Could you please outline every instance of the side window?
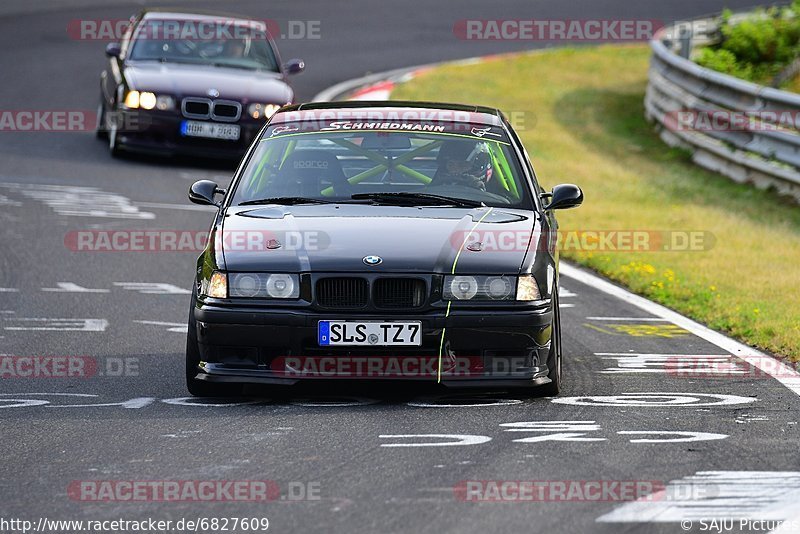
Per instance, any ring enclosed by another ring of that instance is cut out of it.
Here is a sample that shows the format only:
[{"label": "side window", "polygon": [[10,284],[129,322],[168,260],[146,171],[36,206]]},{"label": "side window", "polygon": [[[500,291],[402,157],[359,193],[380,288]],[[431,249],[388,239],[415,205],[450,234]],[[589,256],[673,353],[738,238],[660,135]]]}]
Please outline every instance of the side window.
[{"label": "side window", "polygon": [[510,136],[520,148],[523,156],[523,164],[530,175],[533,185],[533,191],[539,192],[535,196],[545,191],[538,182],[536,175],[531,163],[531,160],[524,145],[505,117],[503,117],[503,121]]}]

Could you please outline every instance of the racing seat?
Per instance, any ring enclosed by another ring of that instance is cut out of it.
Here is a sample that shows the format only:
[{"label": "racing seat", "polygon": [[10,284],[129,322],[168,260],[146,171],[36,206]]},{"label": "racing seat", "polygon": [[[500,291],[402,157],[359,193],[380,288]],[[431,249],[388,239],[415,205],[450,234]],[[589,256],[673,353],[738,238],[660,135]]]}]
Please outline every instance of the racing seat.
[{"label": "racing seat", "polygon": [[292,152],[285,160],[276,175],[274,182],[278,196],[287,196],[318,197],[326,188],[333,187],[333,197],[349,197],[352,189],[343,171],[340,163],[335,155],[325,150],[303,149]]}]

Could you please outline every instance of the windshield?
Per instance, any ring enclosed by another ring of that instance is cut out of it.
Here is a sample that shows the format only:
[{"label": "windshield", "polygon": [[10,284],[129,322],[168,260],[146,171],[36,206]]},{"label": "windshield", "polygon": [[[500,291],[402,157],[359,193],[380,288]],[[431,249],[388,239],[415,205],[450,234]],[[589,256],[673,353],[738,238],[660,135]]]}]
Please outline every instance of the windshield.
[{"label": "windshield", "polygon": [[454,123],[445,127],[421,123],[380,123],[339,121],[325,124],[291,123],[270,125],[265,132],[238,182],[232,201],[234,205],[266,199],[290,198],[329,201],[351,201],[354,194],[359,202],[370,200],[391,203],[427,205],[436,204],[435,196],[500,207],[533,208],[529,189],[511,145],[501,128]]},{"label": "windshield", "polygon": [[[144,21],[136,30],[128,57],[129,60],[144,61],[150,60],[171,63],[184,63],[257,70],[279,71],[277,62],[265,31],[246,27],[234,33],[235,37],[225,37],[231,33],[230,23],[222,24],[206,23],[202,33],[169,31],[169,21]],[[181,21],[170,21],[176,24],[181,24]]]}]

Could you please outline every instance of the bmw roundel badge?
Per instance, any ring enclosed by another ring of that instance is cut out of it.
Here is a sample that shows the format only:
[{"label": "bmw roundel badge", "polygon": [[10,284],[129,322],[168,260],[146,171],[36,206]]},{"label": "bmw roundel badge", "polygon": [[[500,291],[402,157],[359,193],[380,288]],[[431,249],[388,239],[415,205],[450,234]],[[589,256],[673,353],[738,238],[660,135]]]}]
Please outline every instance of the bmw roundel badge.
[{"label": "bmw roundel badge", "polygon": [[381,264],[383,260],[380,256],[373,255],[370,255],[366,256],[362,259],[363,263],[369,266],[373,266]]}]

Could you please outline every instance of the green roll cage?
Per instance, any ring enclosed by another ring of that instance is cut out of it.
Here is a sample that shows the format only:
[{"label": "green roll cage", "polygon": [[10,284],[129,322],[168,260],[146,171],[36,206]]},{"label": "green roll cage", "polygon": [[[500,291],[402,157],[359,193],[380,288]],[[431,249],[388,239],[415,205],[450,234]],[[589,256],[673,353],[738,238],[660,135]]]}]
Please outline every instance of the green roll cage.
[{"label": "green roll cage", "polygon": [[[396,157],[388,157],[369,149],[364,148],[349,140],[332,138],[328,140],[356,155],[361,156],[375,163],[374,167],[361,172],[347,179],[350,184],[357,184],[361,182],[391,169],[406,175],[424,184],[429,184],[432,178],[405,165],[416,157],[434,150],[441,146],[444,140],[434,140]],[[257,165],[251,183],[251,188],[258,190],[266,184],[269,169],[280,170],[288,156],[293,152],[297,144],[297,136],[308,135],[303,133],[283,135],[279,137],[261,139],[262,143],[290,138],[281,151],[280,144],[275,143],[267,148]],[[493,172],[499,183],[514,199],[519,200],[520,194],[509,163],[502,148],[504,142],[454,134],[427,134],[470,138],[486,142]],[[320,192],[324,196],[331,196],[334,192],[331,186]],[[368,133],[382,130],[363,130]],[[347,133],[356,133],[359,131],[352,130]]]}]

